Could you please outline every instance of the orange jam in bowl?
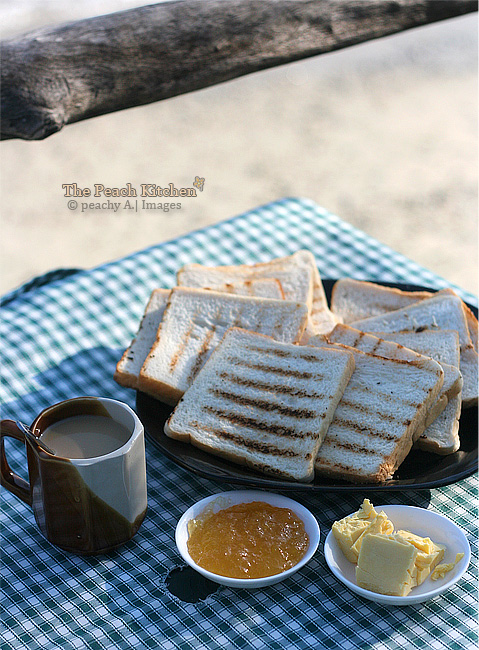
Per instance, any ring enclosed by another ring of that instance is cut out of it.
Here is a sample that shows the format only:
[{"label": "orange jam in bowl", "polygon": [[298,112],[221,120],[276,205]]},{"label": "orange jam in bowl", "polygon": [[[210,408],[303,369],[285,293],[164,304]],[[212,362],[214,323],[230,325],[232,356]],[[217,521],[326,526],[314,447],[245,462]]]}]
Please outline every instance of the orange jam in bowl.
[{"label": "orange jam in bowl", "polygon": [[254,501],[238,504],[213,512],[206,510],[199,516],[188,521],[188,537],[187,546],[189,554],[196,564],[214,574],[231,578],[250,579],[261,578],[279,574],[295,566],[306,554],[309,544],[309,538],[302,519],[289,508],[278,507],[262,501]]}]

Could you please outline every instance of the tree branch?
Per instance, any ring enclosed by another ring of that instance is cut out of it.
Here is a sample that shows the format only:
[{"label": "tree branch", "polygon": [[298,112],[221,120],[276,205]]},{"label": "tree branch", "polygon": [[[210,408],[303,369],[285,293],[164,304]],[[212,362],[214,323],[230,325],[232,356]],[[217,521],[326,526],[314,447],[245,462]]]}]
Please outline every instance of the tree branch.
[{"label": "tree branch", "polygon": [[1,139],[19,138],[29,140],[43,139],[60,130],[65,124],[186,93],[263,69],[338,49],[477,10],[477,2],[468,0],[179,0],[97,17],[51,28],[41,29],[2,44],[1,105]]}]

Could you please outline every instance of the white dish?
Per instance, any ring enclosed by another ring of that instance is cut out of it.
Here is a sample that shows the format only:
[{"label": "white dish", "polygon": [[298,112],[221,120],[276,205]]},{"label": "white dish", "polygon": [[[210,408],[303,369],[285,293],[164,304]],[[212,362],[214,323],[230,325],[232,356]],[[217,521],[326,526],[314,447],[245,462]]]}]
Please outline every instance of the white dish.
[{"label": "white dish", "polygon": [[433,581],[428,577],[419,587],[414,587],[408,596],[391,596],[379,594],[362,588],[357,585],[355,575],[356,565],[348,561],[341,550],[331,531],[326,538],[324,547],[325,559],[333,574],[350,589],[357,594],[365,598],[382,604],[397,605],[410,605],[422,602],[438,596],[455,584],[467,570],[470,560],[471,553],[468,541],[461,529],[449,519],[435,512],[412,506],[398,505],[388,505],[386,506],[374,506],[377,512],[383,510],[394,525],[395,530],[403,529],[424,537],[428,537],[436,543],[445,545],[447,550],[441,563],[454,562],[457,553],[463,552],[464,556],[454,568],[441,579]]},{"label": "white dish", "polygon": [[[210,580],[223,585],[240,588],[255,588],[268,586],[280,582],[295,573],[311,559],[316,551],[320,540],[320,529],[315,517],[304,506],[289,498],[276,494],[260,491],[244,490],[242,491],[230,491],[216,494],[201,500],[188,509],[179,520],[176,530],[175,539],[177,547],[185,562],[202,575]],[[253,501],[262,501],[277,507],[288,508],[301,518],[304,523],[306,532],[309,538],[309,546],[304,556],[295,566],[279,574],[257,579],[243,579],[226,577],[212,573],[197,565],[191,557],[187,549],[188,531],[188,522],[198,516],[209,506],[215,512],[240,503],[248,503]]]}]

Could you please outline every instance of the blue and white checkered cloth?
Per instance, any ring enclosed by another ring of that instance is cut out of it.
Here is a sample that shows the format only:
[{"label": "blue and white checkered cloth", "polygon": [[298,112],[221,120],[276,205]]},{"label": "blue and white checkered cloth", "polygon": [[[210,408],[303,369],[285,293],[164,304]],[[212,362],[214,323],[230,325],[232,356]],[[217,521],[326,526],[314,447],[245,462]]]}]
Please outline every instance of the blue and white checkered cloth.
[{"label": "blue and white checkered cloth", "polygon": [[[387,649],[426,648],[459,650],[476,647],[476,581],[473,567],[451,590],[436,599],[415,606],[390,608],[361,599],[347,589],[329,572],[324,559],[322,541],[314,560],[288,580],[262,590],[234,590],[223,586],[198,603],[187,603],[172,595],[165,584],[170,570],[183,564],[175,548],[174,533],[178,518],[196,500],[229,487],[186,472],[147,443],[149,509],[145,521],[134,539],[113,554],[93,558],[72,556],[52,546],[38,532],[31,509],[8,492],[2,489],[2,561],[3,595],[0,604],[4,650],[101,650],[139,648],[183,649],[250,648],[275,650],[297,648]],[[2,298],[2,416],[29,422],[46,406],[76,395],[100,395],[119,399],[134,407],[135,393],[113,382],[114,367],[135,332],[152,288],[174,286],[177,268],[190,261],[211,265],[261,262],[305,248],[314,252],[322,278],[354,277],[443,288],[451,285],[307,200],[285,199],[219,224],[89,271],[61,270],[36,279]],[[476,521],[477,477],[472,477],[454,485],[429,492],[388,493],[383,503],[403,503],[431,508],[453,519],[466,532],[477,560]],[[357,509],[365,493],[293,493],[319,520],[323,541],[333,521]],[[13,470],[26,478],[25,450],[20,444],[7,439],[7,452]],[[458,293],[468,302],[477,304],[475,297],[459,289]]]}]

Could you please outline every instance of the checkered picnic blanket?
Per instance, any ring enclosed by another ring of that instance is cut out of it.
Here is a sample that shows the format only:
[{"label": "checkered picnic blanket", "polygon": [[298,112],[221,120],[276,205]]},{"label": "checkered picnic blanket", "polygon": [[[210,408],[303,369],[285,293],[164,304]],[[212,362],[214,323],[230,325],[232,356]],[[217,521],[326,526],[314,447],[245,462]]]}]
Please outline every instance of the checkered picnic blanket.
[{"label": "checkered picnic blanket", "polygon": [[[19,650],[163,648],[215,649],[220,648],[288,649],[293,648],[393,649],[406,648],[462,649],[476,646],[476,582],[473,568],[449,591],[432,601],[409,607],[386,607],[360,598],[345,588],[328,570],[323,556],[323,541],[333,521],[354,511],[367,493],[293,493],[319,520],[322,538],[316,557],[302,570],[283,583],[259,590],[235,590],[223,587],[196,603],[184,602],[170,593],[166,585],[169,572],[183,563],[175,548],[174,533],[178,518],[194,501],[229,487],[197,476],[177,466],[147,442],[148,514],[136,537],[114,554],[92,558],[69,555],[46,542],[37,530],[31,509],[8,492],[2,489],[2,557],[3,597],[0,602],[3,648]],[[2,416],[30,422],[45,406],[76,395],[100,395],[119,399],[135,407],[135,392],[118,386],[112,379],[116,363],[135,332],[152,288],[174,286],[176,269],[189,261],[212,265],[260,262],[305,248],[314,252],[322,278],[350,277],[419,284],[439,289],[450,284],[307,200],[286,199],[86,272],[75,269],[57,271],[36,279],[2,298]],[[429,507],[448,516],[466,531],[477,560],[475,525],[476,476],[430,492],[389,493],[377,501]],[[6,445],[12,470],[25,477],[25,450],[9,438]],[[475,297],[458,289],[463,299],[476,304]]]}]

